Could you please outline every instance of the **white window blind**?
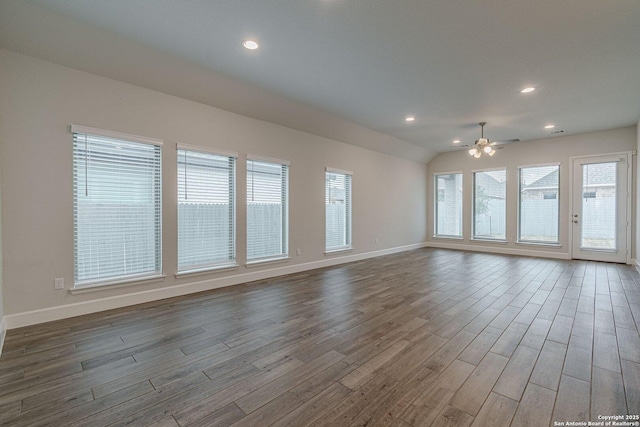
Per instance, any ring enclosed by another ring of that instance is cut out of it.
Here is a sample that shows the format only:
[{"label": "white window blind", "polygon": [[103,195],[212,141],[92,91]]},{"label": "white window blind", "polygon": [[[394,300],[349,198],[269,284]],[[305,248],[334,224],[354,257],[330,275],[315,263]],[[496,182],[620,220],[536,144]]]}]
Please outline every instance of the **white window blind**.
[{"label": "white window blind", "polygon": [[327,251],[345,249],[351,248],[351,213],[352,207],[351,198],[352,174],[348,172],[342,172],[327,168],[325,175],[325,206],[326,236],[325,247]]},{"label": "white window blind", "polygon": [[436,192],[435,205],[435,235],[440,236],[462,237],[463,232],[462,221],[462,173],[451,173],[449,174],[439,174],[435,175],[435,188]]},{"label": "white window blind", "polygon": [[479,171],[473,173],[474,185],[473,211],[474,215],[473,228],[473,237],[481,239],[506,240],[506,168],[501,170]]},{"label": "white window blind", "polygon": [[523,242],[559,244],[559,165],[524,167],[519,168],[520,181],[519,187],[518,241]]},{"label": "white window blind", "polygon": [[254,159],[247,159],[247,260],[256,260],[286,257],[288,253],[288,164]]},{"label": "white window blind", "polygon": [[155,143],[135,141],[123,137],[118,139],[115,133],[84,128],[72,127],[73,143],[75,285],[80,286],[108,282],[118,282],[159,275],[162,269],[161,242],[161,142]]},{"label": "white window blind", "polygon": [[235,156],[220,155],[188,149],[178,146],[177,156],[178,164],[178,271],[200,270],[235,264]]}]

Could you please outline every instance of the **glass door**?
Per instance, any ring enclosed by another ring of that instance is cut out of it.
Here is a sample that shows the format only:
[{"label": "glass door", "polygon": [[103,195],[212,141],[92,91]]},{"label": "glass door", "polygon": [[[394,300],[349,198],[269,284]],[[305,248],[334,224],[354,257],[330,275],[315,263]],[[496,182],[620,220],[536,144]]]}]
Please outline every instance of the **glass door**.
[{"label": "glass door", "polygon": [[619,156],[594,157],[574,159],[572,189],[573,194],[572,207],[572,258],[577,259],[626,263],[628,252],[628,221],[627,214],[628,192],[628,158],[627,154]]}]

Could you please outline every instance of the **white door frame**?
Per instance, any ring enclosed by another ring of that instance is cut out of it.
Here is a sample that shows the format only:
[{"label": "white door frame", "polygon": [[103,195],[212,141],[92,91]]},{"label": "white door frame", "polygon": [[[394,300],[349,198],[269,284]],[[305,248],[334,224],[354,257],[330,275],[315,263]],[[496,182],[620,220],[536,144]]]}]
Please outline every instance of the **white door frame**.
[{"label": "white door frame", "polygon": [[570,157],[569,204],[569,254],[571,259],[573,259],[574,238],[573,216],[574,208],[574,172],[575,162],[580,160],[597,158],[618,157],[624,157],[627,164],[626,219],[626,264],[632,264],[631,251],[631,241],[632,201],[632,192],[633,156],[637,153],[634,151],[625,151],[623,152],[618,152],[579,156],[574,156]]}]

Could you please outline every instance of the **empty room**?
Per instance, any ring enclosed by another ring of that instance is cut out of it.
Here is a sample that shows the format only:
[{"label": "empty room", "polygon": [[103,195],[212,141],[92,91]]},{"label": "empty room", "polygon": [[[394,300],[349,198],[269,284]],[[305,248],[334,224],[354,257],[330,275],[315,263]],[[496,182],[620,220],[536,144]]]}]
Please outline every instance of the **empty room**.
[{"label": "empty room", "polygon": [[640,167],[640,3],[636,0],[505,1],[258,0],[0,0],[0,426],[508,426],[640,426]]}]

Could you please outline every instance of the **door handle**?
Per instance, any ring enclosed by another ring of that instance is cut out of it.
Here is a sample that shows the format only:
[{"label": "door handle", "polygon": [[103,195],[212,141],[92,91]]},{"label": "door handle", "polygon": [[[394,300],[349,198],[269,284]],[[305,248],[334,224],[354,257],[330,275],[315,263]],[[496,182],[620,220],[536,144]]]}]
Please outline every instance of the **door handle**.
[{"label": "door handle", "polygon": [[578,222],[578,220],[572,220],[574,221],[572,222],[577,224]]}]

